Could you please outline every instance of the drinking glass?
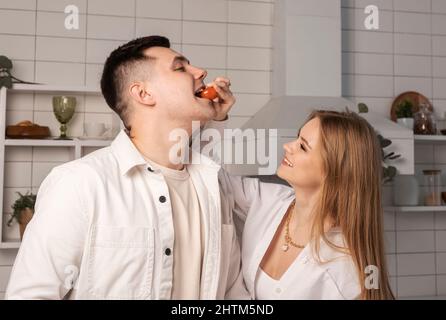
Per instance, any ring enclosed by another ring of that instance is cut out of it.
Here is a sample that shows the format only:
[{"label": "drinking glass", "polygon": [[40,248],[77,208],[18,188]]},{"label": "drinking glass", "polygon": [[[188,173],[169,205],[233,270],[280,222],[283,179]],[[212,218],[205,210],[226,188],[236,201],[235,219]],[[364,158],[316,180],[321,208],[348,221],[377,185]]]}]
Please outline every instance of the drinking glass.
[{"label": "drinking glass", "polygon": [[74,114],[76,105],[76,98],[67,96],[54,96],[52,101],[53,105],[53,111],[56,118],[61,125],[60,128],[60,135],[57,139],[56,137],[55,140],[73,140],[67,137],[67,123],[70,121]]}]

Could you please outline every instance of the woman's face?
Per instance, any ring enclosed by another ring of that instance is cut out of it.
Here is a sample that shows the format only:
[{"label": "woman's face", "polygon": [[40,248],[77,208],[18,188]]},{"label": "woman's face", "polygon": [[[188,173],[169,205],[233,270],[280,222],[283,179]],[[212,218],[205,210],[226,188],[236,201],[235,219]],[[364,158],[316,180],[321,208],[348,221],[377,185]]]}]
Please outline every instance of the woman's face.
[{"label": "woman's face", "polygon": [[279,177],[287,181],[292,187],[297,188],[312,189],[316,190],[320,188],[324,178],[323,162],[321,153],[320,130],[320,119],[314,118],[305,124],[301,129],[298,138],[291,142],[284,144],[284,157],[278,169],[277,173]]}]

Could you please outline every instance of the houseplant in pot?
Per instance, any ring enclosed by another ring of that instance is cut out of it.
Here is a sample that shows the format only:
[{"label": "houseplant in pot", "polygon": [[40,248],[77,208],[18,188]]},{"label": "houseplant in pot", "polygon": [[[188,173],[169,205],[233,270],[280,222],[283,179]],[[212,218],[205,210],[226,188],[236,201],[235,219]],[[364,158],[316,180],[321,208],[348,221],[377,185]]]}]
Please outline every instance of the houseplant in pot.
[{"label": "houseplant in pot", "polygon": [[407,100],[403,100],[399,105],[397,111],[396,109],[397,123],[411,130],[413,130],[414,125],[413,112],[413,105],[411,101]]},{"label": "houseplant in pot", "polygon": [[395,206],[414,206],[418,205],[420,192],[417,178],[413,175],[404,175],[398,174],[396,167],[388,164],[389,161],[400,159],[400,155],[393,152],[387,153],[384,149],[388,147],[392,144],[392,141],[379,135],[378,136],[382,150],[383,168],[384,183],[391,182],[393,181],[393,201]]},{"label": "houseplant in pot", "polygon": [[[384,137],[380,134],[376,132],[379,143],[381,147],[382,165],[382,173],[383,183],[391,182],[396,175],[397,175],[397,171],[396,167],[392,166],[387,162],[399,159],[402,156],[393,152],[386,152],[385,148],[389,147],[392,143],[391,140]],[[362,102],[358,104],[358,110],[359,114],[363,114],[368,113],[369,109],[367,105]]]},{"label": "houseplant in pot", "polygon": [[414,206],[418,205],[419,198],[420,192],[418,183],[417,178],[413,175],[402,175],[397,173],[397,168],[387,163],[390,160],[395,160],[400,158],[400,155],[395,154],[394,152],[387,153],[383,150],[392,144],[391,140],[384,138],[380,135],[378,135],[382,150],[383,167],[383,171],[384,183],[394,181],[393,190],[393,197],[394,205],[399,206]]},{"label": "houseplant in pot", "polygon": [[[391,139],[386,138],[379,134],[377,135],[381,147],[382,163],[382,170],[383,184],[393,182],[393,199],[394,205],[401,206],[414,206],[418,205],[419,195],[419,189],[418,182],[415,176],[411,175],[399,175],[395,166],[391,165],[391,162],[401,158],[401,155],[394,152],[389,152],[386,150],[392,143]],[[359,113],[368,113],[368,107],[363,103],[358,104]],[[406,115],[409,115],[406,109]]]},{"label": "houseplant in pot", "polygon": [[[418,205],[419,198],[420,192],[418,183],[417,178],[413,175],[405,175],[397,174],[397,170],[394,166],[388,165],[384,169],[384,182],[394,181],[393,190],[393,197],[394,205],[399,206],[414,206]],[[391,145],[392,141],[383,137],[379,135],[378,137],[382,148],[383,163],[385,163],[389,160],[395,160],[400,158],[400,155],[395,155],[394,152],[387,153],[383,150]],[[406,115],[410,115],[409,114],[406,109]],[[411,130],[414,127],[410,127]],[[408,119],[406,118],[400,118],[403,119]],[[413,118],[412,121],[413,126]]]},{"label": "houseplant in pot", "polygon": [[19,192],[16,193],[20,196],[16,200],[12,206],[13,212],[7,224],[10,227],[14,219],[19,223],[20,233],[20,239],[22,239],[25,230],[27,225],[31,219],[34,213],[34,208],[36,200],[36,195],[32,194],[28,194],[28,192],[24,195]]}]

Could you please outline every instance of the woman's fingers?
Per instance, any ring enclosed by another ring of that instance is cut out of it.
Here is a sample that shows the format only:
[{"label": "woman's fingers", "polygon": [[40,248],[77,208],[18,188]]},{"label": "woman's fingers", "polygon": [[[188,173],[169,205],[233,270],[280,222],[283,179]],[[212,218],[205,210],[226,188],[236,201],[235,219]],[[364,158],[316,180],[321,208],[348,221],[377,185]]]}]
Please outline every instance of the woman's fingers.
[{"label": "woman's fingers", "polygon": [[231,92],[227,83],[228,82],[219,81],[215,81],[213,84],[213,86],[217,92],[220,98],[225,101],[232,98],[232,92]]},{"label": "woman's fingers", "polygon": [[229,79],[225,77],[218,77],[213,81],[216,82],[221,82],[225,83],[228,87],[232,84],[231,83]]}]

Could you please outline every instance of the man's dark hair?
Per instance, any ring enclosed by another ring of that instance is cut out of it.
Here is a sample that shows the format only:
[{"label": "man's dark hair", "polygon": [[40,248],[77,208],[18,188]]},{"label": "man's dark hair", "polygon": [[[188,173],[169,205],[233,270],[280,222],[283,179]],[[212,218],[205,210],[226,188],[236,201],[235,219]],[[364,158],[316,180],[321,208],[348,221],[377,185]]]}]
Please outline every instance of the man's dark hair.
[{"label": "man's dark hair", "polygon": [[130,131],[130,126],[128,122],[128,106],[124,94],[125,87],[128,82],[132,80],[132,76],[137,77],[134,73],[138,71],[135,67],[141,62],[151,58],[144,55],[144,50],[153,47],[161,47],[170,48],[170,42],[166,37],[158,36],[148,36],[133,40],[117,48],[110,54],[105,63],[101,79],[101,87],[102,93],[107,103],[111,109],[117,113],[123,122],[126,129]]}]

